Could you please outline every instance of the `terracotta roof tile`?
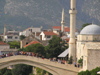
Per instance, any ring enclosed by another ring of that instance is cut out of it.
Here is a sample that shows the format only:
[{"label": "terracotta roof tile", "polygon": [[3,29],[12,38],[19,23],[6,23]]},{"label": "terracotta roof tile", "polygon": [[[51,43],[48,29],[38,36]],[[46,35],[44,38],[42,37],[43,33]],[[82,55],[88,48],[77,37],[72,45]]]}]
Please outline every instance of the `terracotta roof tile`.
[{"label": "terracotta roof tile", "polygon": [[28,44],[23,47],[26,47],[30,45],[40,43],[41,45],[41,43],[37,41],[33,41]]},{"label": "terracotta roof tile", "polygon": [[[57,29],[61,30],[61,26],[53,26],[53,29]],[[70,27],[65,27],[65,32],[70,32]],[[76,30],[75,30],[76,32],[78,31]]]},{"label": "terracotta roof tile", "polygon": [[8,45],[8,44],[1,41],[0,40],[0,45]]}]

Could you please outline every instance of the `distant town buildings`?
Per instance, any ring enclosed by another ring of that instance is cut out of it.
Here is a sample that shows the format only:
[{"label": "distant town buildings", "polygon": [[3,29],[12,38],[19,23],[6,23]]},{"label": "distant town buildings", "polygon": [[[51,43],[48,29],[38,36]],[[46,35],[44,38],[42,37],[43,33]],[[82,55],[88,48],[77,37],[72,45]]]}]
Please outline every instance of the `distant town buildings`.
[{"label": "distant town buildings", "polygon": [[59,36],[57,34],[51,31],[44,31],[42,32],[41,32],[40,36],[40,40],[44,41],[45,40],[50,40],[54,35]]},{"label": "distant town buildings", "polygon": [[3,40],[4,41],[9,42],[16,41],[20,41],[19,31],[12,30],[14,31],[9,31],[1,35],[1,36]]},{"label": "distant town buildings", "polygon": [[32,34],[30,33],[36,33],[34,34],[41,32],[42,30],[42,25],[40,28],[36,27],[38,28],[34,27],[30,27],[26,29],[21,32],[20,31],[20,35],[28,36]]}]

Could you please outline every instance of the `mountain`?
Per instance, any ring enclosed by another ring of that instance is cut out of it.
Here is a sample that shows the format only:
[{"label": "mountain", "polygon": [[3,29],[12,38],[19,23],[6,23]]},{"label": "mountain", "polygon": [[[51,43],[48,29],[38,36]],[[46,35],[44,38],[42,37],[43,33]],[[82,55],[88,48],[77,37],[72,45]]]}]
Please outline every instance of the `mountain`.
[{"label": "mountain", "polygon": [[[0,32],[3,32],[4,23],[5,24],[7,25],[7,29],[11,29],[20,30],[20,31],[27,28],[31,26],[36,27],[44,26],[43,27],[44,29],[49,28],[51,28],[53,26],[60,26],[61,24],[61,14],[63,7],[65,10],[65,20],[66,26],[69,26],[70,24],[70,17],[69,13],[70,5],[70,0],[0,0]],[[82,25],[82,24],[87,23],[91,23],[93,20],[93,23],[98,24],[99,26],[100,22],[100,16],[99,18],[100,12],[100,1],[98,0],[76,0],[77,6],[76,4],[77,12],[78,12],[77,15],[76,27],[79,31],[81,29]]]}]

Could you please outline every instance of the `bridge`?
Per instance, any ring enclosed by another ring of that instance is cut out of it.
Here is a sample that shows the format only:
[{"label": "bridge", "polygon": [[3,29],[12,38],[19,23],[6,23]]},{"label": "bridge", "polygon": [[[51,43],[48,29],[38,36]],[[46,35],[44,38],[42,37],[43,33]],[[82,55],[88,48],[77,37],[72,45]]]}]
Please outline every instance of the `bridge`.
[{"label": "bridge", "polygon": [[74,67],[74,65],[65,64],[67,65],[63,64],[62,64],[55,62],[53,62],[47,59],[43,59],[35,57],[22,55],[16,55],[18,56],[13,56],[2,58],[0,60],[0,69],[2,69],[11,65],[20,64],[25,64],[33,66],[38,67],[49,72],[54,75],[77,75],[79,71],[79,68]]}]

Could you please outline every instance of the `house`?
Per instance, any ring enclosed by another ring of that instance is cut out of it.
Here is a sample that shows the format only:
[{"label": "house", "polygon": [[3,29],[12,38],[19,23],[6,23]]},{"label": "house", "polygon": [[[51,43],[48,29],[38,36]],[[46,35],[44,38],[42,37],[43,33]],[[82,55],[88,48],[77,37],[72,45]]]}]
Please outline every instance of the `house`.
[{"label": "house", "polygon": [[42,44],[38,41],[33,41],[24,46],[24,48],[30,45],[40,43],[38,44]]},{"label": "house", "polygon": [[17,51],[17,49],[10,49],[10,45],[8,45],[8,44],[1,41],[0,42],[0,50],[1,54],[0,55],[3,54],[13,52]]},{"label": "house", "polygon": [[27,36],[31,35],[31,33],[41,32],[42,28],[43,27],[38,28],[32,27],[30,27],[24,30],[25,31],[20,32],[20,35],[24,35]]},{"label": "house", "polygon": [[[41,43],[41,44],[45,46],[48,45],[48,41],[42,41],[36,38],[35,39],[35,34],[32,33],[32,34],[27,37],[24,39],[20,41],[20,48],[23,48],[26,44],[26,46],[32,42],[33,41],[37,41]],[[39,35],[38,33],[37,37]]]},{"label": "house", "polygon": [[51,31],[44,31],[42,32],[41,32],[40,36],[40,40],[44,41],[45,40],[50,40],[54,35],[58,36],[59,35]]},{"label": "house", "polygon": [[4,34],[1,34],[1,36],[3,40],[4,41],[9,42],[16,41],[20,41],[19,31],[11,30],[13,31],[10,30]]},{"label": "house", "polygon": [[[61,26],[53,26],[53,32],[59,35],[60,31],[61,31]],[[64,33],[65,35],[69,35],[70,33],[70,27],[65,26],[64,29]],[[77,32],[77,30],[74,31]]]}]

